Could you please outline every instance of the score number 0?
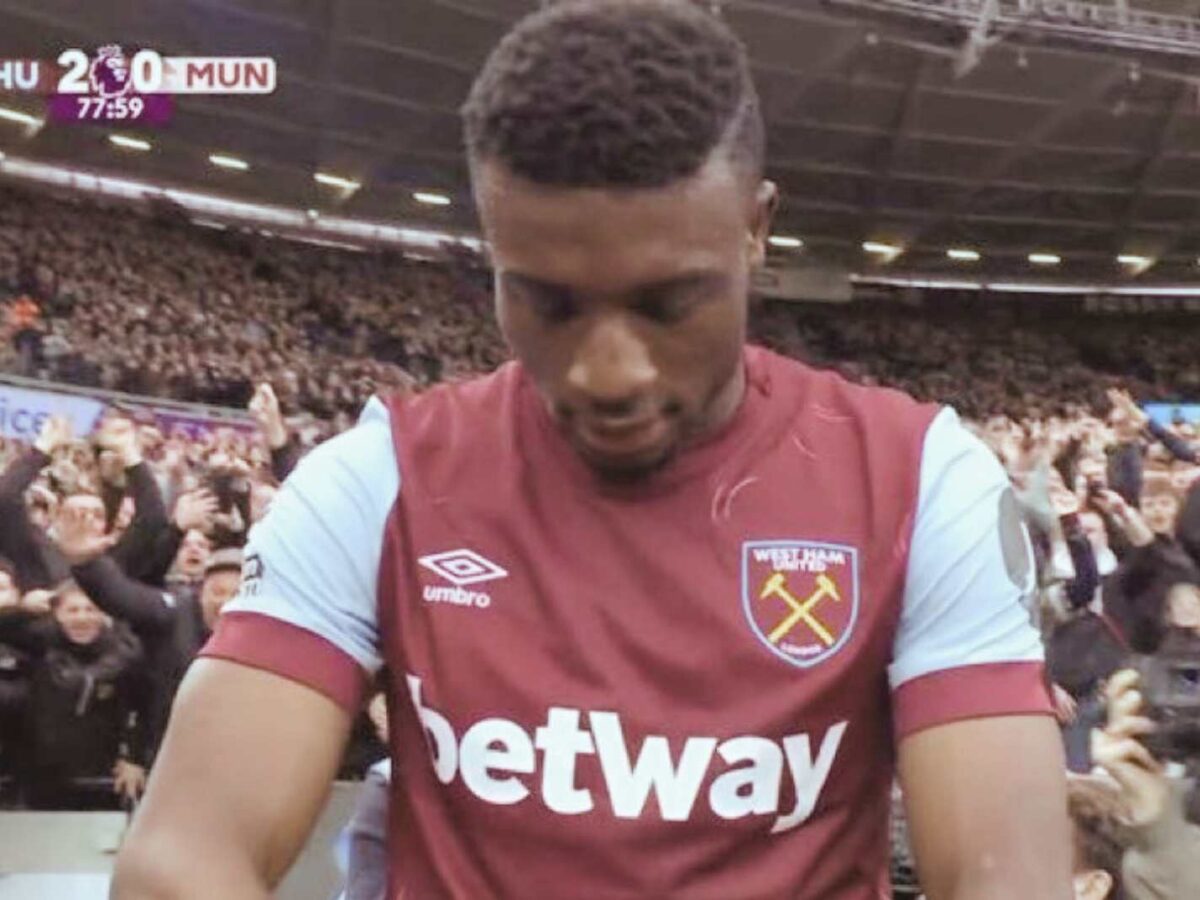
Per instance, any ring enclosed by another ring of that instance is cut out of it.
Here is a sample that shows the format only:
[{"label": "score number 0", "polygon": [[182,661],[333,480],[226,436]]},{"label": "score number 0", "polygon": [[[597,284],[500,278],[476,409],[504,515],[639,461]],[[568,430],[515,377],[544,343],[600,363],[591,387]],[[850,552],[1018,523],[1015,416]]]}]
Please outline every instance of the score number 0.
[{"label": "score number 0", "polygon": [[[91,61],[87,54],[78,49],[69,49],[60,54],[56,62],[69,70],[60,77],[56,92],[60,94],[82,95],[89,94],[91,90],[88,80]],[[138,93],[155,93],[161,88],[163,81],[163,62],[160,54],[152,50],[140,50],[132,57],[130,71],[133,90]]]}]

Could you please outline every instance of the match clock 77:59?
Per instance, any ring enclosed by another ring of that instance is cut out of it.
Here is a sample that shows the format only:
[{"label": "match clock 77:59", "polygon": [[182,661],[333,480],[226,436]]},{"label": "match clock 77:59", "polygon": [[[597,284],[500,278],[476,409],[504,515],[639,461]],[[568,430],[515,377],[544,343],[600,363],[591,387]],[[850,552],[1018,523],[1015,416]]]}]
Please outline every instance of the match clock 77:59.
[{"label": "match clock 77:59", "polygon": [[81,121],[128,121],[140,119],[145,109],[145,101],[139,96],[110,98],[94,96],[76,96],[70,98],[75,106],[76,118]]}]

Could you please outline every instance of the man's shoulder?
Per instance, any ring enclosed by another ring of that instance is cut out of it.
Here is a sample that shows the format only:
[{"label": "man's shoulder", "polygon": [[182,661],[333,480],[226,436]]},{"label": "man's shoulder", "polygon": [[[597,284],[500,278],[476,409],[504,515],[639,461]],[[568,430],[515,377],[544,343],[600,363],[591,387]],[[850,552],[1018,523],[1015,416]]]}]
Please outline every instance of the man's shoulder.
[{"label": "man's shoulder", "polygon": [[391,458],[391,422],[392,414],[388,401],[374,396],[364,407],[355,425],[318,445],[302,459],[297,467],[297,474],[302,470],[325,469],[347,465],[359,466],[380,464]]},{"label": "man's shoulder", "polygon": [[797,417],[833,423],[860,423],[865,433],[895,434],[900,431],[922,436],[939,411],[939,405],[920,402],[905,392],[889,387],[863,385],[852,382],[836,371],[817,368],[761,348],[751,347],[750,351],[768,375],[771,382],[779,386],[777,393],[788,402],[795,403]]},{"label": "man's shoulder", "polygon": [[477,459],[481,456],[493,461],[496,448],[511,444],[514,431],[518,428],[523,389],[529,385],[518,363],[508,363],[487,375],[466,380],[445,382],[416,394],[393,396],[383,401],[389,416],[393,444],[403,466],[421,472],[423,477],[434,477],[437,472],[449,474],[467,457]]},{"label": "man's shoulder", "polygon": [[494,410],[509,396],[515,394],[522,376],[519,364],[510,361],[490,373],[470,378],[442,382],[420,392],[395,394],[382,398],[382,404],[395,422],[402,419],[411,424],[427,420],[433,420],[462,411]]},{"label": "man's shoulder", "polygon": [[355,426],[317,446],[301,460],[284,484],[272,507],[292,511],[288,517],[268,515],[267,520],[275,527],[292,526],[296,520],[302,521],[315,509],[343,530],[347,519],[375,522],[381,526],[391,508],[399,489],[400,477],[393,439],[390,410],[379,398],[372,398],[364,408]]}]

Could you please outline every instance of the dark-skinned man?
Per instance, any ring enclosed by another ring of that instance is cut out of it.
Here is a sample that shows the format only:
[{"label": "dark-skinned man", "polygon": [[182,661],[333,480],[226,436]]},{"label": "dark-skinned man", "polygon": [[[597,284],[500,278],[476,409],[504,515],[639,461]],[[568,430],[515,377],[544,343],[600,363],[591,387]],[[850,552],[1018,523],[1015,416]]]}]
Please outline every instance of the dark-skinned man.
[{"label": "dark-skinned man", "polygon": [[491,251],[498,318],[516,361],[483,379],[369,404],[356,429],[319,447],[298,467],[249,541],[245,583],[182,689],[145,804],[119,858],[115,898],[263,900],[292,863],[321,807],[368,678],[386,664],[393,761],[390,898],[780,898],[877,900],[887,888],[889,794],[898,759],[922,881],[931,900],[1068,900],[1072,865],[1062,751],[1042,679],[1041,646],[1020,601],[1031,586],[1030,549],[1000,465],[947,411],[918,405],[898,393],[863,389],[744,344],[751,272],[762,263],[777,190],[763,175],[763,125],[744,49],[723,23],[689,2],[558,3],[518,24],[490,56],[463,109],[475,201]]}]

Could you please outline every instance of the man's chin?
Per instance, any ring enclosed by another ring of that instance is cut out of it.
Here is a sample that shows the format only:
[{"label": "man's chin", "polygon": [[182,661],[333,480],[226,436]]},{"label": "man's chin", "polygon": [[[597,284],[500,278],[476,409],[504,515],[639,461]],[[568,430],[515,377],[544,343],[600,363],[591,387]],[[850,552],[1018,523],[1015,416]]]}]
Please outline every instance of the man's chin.
[{"label": "man's chin", "polygon": [[583,446],[577,446],[577,450],[584,461],[598,478],[610,484],[631,485],[644,482],[667,465],[674,455],[674,446],[655,448],[642,453],[622,455],[603,454]]}]

